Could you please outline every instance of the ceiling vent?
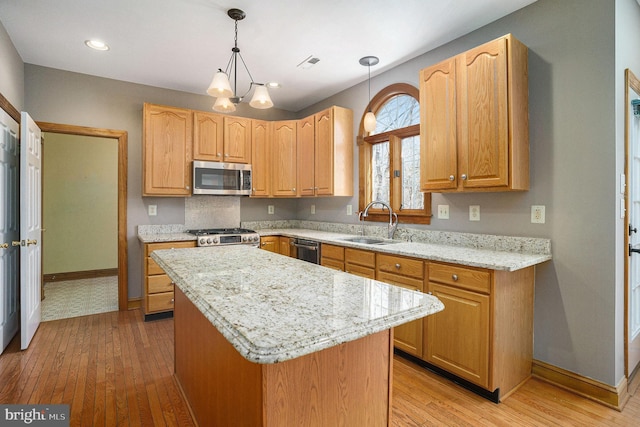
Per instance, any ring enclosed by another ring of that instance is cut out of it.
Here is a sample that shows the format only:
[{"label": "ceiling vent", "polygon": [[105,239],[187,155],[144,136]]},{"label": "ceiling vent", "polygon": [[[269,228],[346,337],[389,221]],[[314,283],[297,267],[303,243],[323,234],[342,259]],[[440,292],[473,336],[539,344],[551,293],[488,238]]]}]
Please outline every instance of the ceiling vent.
[{"label": "ceiling vent", "polygon": [[309,69],[320,61],[320,59],[311,55],[305,59],[296,66],[303,69]]}]

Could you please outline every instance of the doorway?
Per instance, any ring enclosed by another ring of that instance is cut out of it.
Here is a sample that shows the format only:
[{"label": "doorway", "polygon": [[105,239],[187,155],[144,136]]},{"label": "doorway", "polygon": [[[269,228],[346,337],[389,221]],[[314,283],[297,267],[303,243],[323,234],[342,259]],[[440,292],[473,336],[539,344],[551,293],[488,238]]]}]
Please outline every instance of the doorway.
[{"label": "doorway", "polygon": [[625,96],[625,147],[626,203],[625,228],[627,232],[625,236],[625,244],[628,249],[628,255],[625,260],[625,374],[632,388],[636,388],[640,380],[640,376],[636,375],[640,364],[640,234],[638,230],[640,226],[640,81],[628,68],[625,72],[626,91]]},{"label": "doorway", "polygon": [[67,125],[43,122],[37,122],[38,125],[43,132],[55,134],[60,134],[113,139],[117,141],[117,284],[118,310],[128,310],[127,255],[126,224],[127,198],[127,132],[125,131]]}]

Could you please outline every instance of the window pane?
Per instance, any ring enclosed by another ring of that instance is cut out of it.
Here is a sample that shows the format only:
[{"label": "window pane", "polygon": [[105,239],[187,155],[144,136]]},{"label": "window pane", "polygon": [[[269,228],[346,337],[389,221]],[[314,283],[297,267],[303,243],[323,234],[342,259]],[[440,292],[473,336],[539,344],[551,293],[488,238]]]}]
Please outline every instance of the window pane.
[{"label": "window pane", "polygon": [[372,185],[372,201],[383,201],[390,204],[389,191],[390,168],[389,161],[389,142],[374,144],[372,150],[372,175],[371,179]]},{"label": "window pane", "polygon": [[402,157],[402,209],[424,209],[424,196],[420,189],[420,136],[413,136],[402,140],[401,159]]},{"label": "window pane", "polygon": [[376,129],[370,135],[377,134],[396,129],[407,127],[415,124],[419,124],[420,120],[420,111],[418,101],[410,95],[398,95],[391,98],[380,108],[376,114]]}]

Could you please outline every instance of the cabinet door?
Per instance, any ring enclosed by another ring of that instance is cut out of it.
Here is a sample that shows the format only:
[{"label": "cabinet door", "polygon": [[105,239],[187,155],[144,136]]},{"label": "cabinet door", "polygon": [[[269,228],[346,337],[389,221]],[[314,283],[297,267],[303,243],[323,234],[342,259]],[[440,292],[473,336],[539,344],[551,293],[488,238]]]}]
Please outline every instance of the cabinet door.
[{"label": "cabinet door", "polygon": [[279,240],[279,236],[265,236],[260,238],[260,248],[271,252],[278,253],[279,253],[280,245]]},{"label": "cabinet door", "polygon": [[456,83],[456,59],[452,58],[422,70],[420,74],[421,146],[421,191],[427,191],[450,189],[456,189],[458,185],[457,158]]},{"label": "cabinet door", "polygon": [[272,156],[272,165],[271,169],[272,173],[272,194],[275,196],[283,196],[292,197],[296,195],[296,176],[297,172],[296,145],[296,121],[281,121],[273,123]]},{"label": "cabinet door", "polygon": [[312,196],[316,195],[316,186],[315,177],[317,172],[315,154],[316,146],[314,115],[298,121],[297,122],[297,162],[299,195],[304,196]]},{"label": "cabinet door", "polygon": [[223,142],[224,135],[223,128],[223,122],[224,116],[218,114],[195,111],[194,114],[194,138],[193,145],[194,149],[193,158],[197,160],[211,161],[215,161],[219,162],[223,160],[223,151],[224,147]]},{"label": "cabinet door", "polygon": [[509,136],[508,118],[509,108],[507,96],[507,38],[500,38],[468,51],[460,56],[460,68],[457,78],[460,95],[459,115],[460,121],[460,139],[459,143],[460,155],[459,173],[467,177],[461,182],[464,188],[503,187],[508,186]]},{"label": "cabinet door", "polygon": [[489,388],[489,313],[490,297],[485,295],[431,282],[427,285],[431,293],[443,302],[445,310],[426,317],[426,337],[425,360],[460,377],[485,388]]},{"label": "cabinet door", "polygon": [[292,239],[288,237],[283,236],[279,236],[279,253],[286,256],[291,257],[295,257],[295,248],[292,244]]},{"label": "cabinet door", "polygon": [[143,113],[143,195],[156,196],[189,196],[191,192],[192,173],[191,169],[192,153],[192,129],[193,123],[192,112],[188,110],[149,104],[144,104]]},{"label": "cabinet door", "polygon": [[316,143],[315,141],[315,182],[317,195],[334,195],[334,123],[333,109],[331,108],[315,114]]},{"label": "cabinet door", "polygon": [[265,197],[270,195],[270,143],[270,131],[269,122],[260,120],[252,120],[252,172],[252,197]]},{"label": "cabinet door", "polygon": [[[401,350],[421,358],[423,357],[423,319],[418,319],[394,328],[394,345]],[[388,283],[408,289],[422,291],[423,289],[423,284],[422,280],[413,279],[408,277],[392,274],[377,270],[377,275],[376,279],[383,282]]]},{"label": "cabinet door", "polygon": [[224,161],[238,163],[251,163],[251,120],[246,118],[236,117],[224,117]]}]

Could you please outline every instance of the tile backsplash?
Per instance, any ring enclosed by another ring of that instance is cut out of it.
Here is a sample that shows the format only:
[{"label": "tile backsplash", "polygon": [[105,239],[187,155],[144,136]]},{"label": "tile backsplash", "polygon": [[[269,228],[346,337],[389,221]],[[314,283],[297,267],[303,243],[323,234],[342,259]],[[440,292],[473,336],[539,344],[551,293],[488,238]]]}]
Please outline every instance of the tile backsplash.
[{"label": "tile backsplash", "polygon": [[228,228],[239,227],[241,215],[240,212],[240,197],[232,196],[194,196],[185,199],[185,229],[213,228]]}]

